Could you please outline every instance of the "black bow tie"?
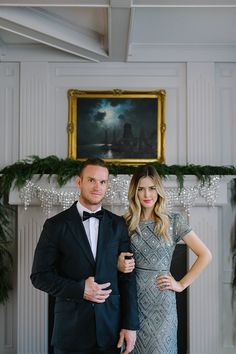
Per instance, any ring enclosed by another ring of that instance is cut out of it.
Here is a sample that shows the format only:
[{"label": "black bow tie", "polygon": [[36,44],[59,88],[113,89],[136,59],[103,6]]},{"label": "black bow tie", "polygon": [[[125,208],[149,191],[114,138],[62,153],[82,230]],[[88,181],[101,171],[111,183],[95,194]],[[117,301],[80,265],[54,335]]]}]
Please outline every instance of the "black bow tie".
[{"label": "black bow tie", "polygon": [[90,218],[91,217],[97,218],[97,219],[101,220],[104,214],[103,210],[101,210],[95,213],[91,213],[84,211],[83,214],[83,221],[84,221]]}]

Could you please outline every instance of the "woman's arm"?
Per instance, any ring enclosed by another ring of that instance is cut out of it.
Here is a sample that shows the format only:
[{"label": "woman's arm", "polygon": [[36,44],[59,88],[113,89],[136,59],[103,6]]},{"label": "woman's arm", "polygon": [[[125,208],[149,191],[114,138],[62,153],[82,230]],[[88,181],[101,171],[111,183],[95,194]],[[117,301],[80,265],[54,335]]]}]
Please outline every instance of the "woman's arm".
[{"label": "woman's arm", "polygon": [[183,240],[187,245],[194,253],[197,257],[196,261],[193,264],[189,270],[186,274],[181,280],[177,281],[170,275],[162,276],[158,278],[156,283],[158,287],[162,290],[173,290],[177,292],[181,292],[191,284],[200,274],[206,267],[212,259],[212,255],[210,251],[204,243],[203,243],[193,230],[183,237]]},{"label": "woman's arm", "polygon": [[194,231],[191,231],[190,233],[183,237],[183,240],[187,245],[195,254],[197,257],[196,261],[193,264],[187,273],[180,281],[180,282],[184,289],[190,285],[200,274],[212,260],[212,255],[210,251],[207,247],[199,238]]}]

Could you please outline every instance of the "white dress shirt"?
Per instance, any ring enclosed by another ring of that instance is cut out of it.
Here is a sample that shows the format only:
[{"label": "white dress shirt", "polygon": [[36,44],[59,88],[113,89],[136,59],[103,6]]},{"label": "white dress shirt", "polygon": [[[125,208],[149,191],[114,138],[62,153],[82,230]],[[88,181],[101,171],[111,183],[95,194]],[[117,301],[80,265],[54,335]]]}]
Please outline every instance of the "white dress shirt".
[{"label": "white dress shirt", "polygon": [[[83,222],[83,223],[87,236],[93,255],[95,260],[96,260],[96,256],[98,237],[99,225],[99,221],[98,219],[94,217],[90,217],[90,218],[84,221]],[[101,208],[100,206],[97,210],[93,211],[90,210],[85,207],[78,201],[77,204],[77,208],[80,215],[83,221],[83,212],[85,211],[89,213],[94,213],[102,209]]]}]

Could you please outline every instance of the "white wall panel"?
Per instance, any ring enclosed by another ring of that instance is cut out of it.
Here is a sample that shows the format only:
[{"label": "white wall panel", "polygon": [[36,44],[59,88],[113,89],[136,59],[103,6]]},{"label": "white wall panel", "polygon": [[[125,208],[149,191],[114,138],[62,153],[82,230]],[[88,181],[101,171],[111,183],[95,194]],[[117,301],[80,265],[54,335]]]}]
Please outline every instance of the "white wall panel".
[{"label": "white wall panel", "polygon": [[31,62],[23,62],[21,65],[20,98],[20,154],[20,159],[25,158],[31,155],[38,155],[42,157],[48,155],[48,142],[51,135],[48,112],[49,99],[48,94],[48,77],[47,73],[48,63]]},{"label": "white wall panel", "polygon": [[19,123],[19,64],[15,63],[0,63],[0,164],[1,166],[10,164],[16,161],[18,157],[18,147],[19,141],[18,137]]},{"label": "white wall panel", "polygon": [[18,209],[18,223],[19,227],[18,236],[18,252],[17,281],[18,279],[17,292],[17,354],[46,354],[48,345],[48,315],[47,310],[48,298],[46,294],[35,289],[31,284],[30,277],[34,252],[42,227],[45,217],[38,209],[33,207],[30,213],[25,211],[23,206]]},{"label": "white wall panel", "polygon": [[215,112],[215,63],[188,63],[187,66],[187,137],[187,147],[188,163],[201,164],[216,165],[220,163],[219,131],[219,126]]},{"label": "white wall panel", "polygon": [[221,64],[216,64],[216,112],[221,126],[219,140],[221,148],[221,163],[227,165],[233,164],[234,166],[236,163],[236,141],[235,137],[236,131],[236,70],[236,64],[229,64],[223,63]]},{"label": "white wall panel", "polygon": [[[18,137],[19,121],[19,64],[15,63],[0,63],[0,169],[7,165],[15,162],[18,158],[18,147],[19,141]],[[5,305],[0,305],[0,354],[14,354],[16,349],[16,277],[15,273],[12,279],[13,290],[9,292],[9,299]],[[12,253],[15,260],[15,249],[12,249]]]},{"label": "white wall panel", "polygon": [[[218,226],[218,208],[211,208],[203,207],[201,208],[194,208],[191,210],[190,223],[194,230],[211,251],[213,256],[213,260],[200,276],[189,288],[189,316],[190,330],[189,335],[191,339],[189,345],[189,354],[223,354],[221,350],[221,341],[220,314],[219,306],[220,297],[219,264],[220,264],[219,243],[221,236]],[[189,259],[190,264],[194,263],[195,257],[191,251]]]}]

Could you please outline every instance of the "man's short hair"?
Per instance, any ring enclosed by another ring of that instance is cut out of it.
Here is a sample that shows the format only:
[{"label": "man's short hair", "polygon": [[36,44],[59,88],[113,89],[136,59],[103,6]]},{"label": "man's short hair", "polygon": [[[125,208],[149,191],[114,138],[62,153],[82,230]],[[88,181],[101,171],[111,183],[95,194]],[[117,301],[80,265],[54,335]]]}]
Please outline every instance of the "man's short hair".
[{"label": "man's short hair", "polygon": [[79,176],[81,176],[83,171],[86,167],[90,165],[94,166],[98,166],[106,168],[108,171],[109,173],[109,169],[108,166],[105,162],[105,161],[99,158],[90,158],[86,160],[81,164],[81,165],[79,173]]}]

